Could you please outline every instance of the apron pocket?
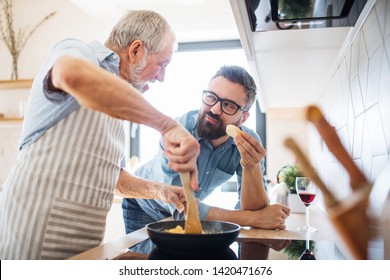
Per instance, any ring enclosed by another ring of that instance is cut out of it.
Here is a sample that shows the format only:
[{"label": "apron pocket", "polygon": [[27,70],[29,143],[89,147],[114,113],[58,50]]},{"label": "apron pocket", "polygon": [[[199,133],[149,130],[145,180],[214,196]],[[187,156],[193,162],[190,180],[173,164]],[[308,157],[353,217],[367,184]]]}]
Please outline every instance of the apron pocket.
[{"label": "apron pocket", "polygon": [[65,259],[90,249],[99,245],[103,239],[105,226],[106,217],[109,209],[102,208],[76,202],[58,198],[56,198],[50,213],[42,247],[41,259]]}]

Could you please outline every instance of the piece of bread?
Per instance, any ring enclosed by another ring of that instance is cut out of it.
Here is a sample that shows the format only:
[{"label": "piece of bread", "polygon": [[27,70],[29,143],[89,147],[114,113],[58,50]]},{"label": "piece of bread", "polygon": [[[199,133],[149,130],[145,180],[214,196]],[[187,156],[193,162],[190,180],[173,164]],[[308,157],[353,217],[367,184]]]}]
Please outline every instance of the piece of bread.
[{"label": "piece of bread", "polygon": [[240,128],[234,125],[230,124],[226,126],[226,131],[227,135],[228,135],[234,138],[238,135],[239,135],[243,132],[239,129]]}]

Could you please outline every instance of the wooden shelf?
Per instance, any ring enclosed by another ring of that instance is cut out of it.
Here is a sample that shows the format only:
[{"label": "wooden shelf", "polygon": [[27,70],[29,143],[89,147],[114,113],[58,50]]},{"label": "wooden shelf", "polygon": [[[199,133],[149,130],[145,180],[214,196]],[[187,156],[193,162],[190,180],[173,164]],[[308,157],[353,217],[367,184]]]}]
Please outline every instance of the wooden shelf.
[{"label": "wooden shelf", "polygon": [[23,118],[0,118],[0,122],[23,122]]},{"label": "wooden shelf", "polygon": [[23,118],[0,118],[0,128],[6,128],[21,127],[22,123],[23,125]]},{"label": "wooden shelf", "polygon": [[0,80],[0,90],[3,89],[22,89],[31,88],[33,80],[31,79],[25,79],[21,80]]}]

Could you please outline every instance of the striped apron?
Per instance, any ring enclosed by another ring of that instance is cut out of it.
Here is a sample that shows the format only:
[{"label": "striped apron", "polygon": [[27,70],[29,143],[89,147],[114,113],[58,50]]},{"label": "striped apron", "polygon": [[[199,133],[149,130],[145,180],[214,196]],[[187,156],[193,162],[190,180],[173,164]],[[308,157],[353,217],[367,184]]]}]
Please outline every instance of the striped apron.
[{"label": "striped apron", "polygon": [[113,191],[119,177],[121,156],[123,155],[125,138],[124,134],[123,121],[110,117],[105,114],[81,108],[50,129],[34,143],[22,149],[0,195],[0,259],[64,259],[94,247],[100,244],[104,236],[106,217],[113,201]]}]

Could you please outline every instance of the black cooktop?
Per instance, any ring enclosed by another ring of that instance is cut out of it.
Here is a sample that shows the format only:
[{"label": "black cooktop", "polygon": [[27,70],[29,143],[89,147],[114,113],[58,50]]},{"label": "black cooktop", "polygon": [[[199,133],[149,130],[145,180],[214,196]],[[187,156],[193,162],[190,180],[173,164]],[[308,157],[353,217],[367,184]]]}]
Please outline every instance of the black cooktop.
[{"label": "black cooktop", "polygon": [[258,239],[247,241],[234,241],[227,250],[215,252],[216,251],[204,251],[195,253],[191,252],[182,252],[162,250],[154,245],[150,239],[147,239],[130,248],[129,251],[148,255],[148,259],[161,260],[249,260],[335,260],[346,259],[333,242],[324,240],[319,241],[307,240],[286,240],[264,239]]}]

